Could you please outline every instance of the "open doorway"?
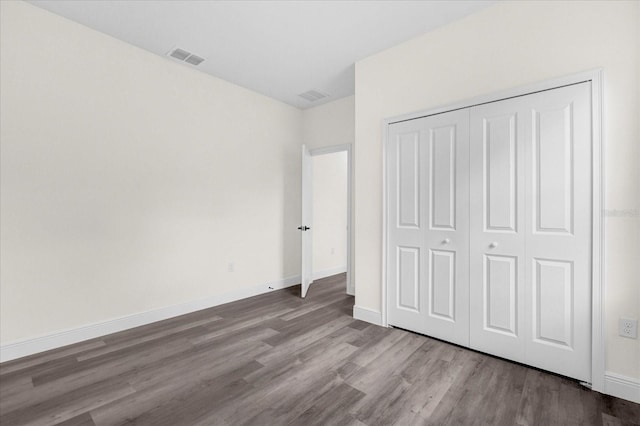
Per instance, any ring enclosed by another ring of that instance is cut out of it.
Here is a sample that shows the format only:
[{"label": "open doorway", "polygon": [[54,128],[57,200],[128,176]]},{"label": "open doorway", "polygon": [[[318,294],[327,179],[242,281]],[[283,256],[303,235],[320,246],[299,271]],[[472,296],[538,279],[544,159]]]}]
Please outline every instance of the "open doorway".
[{"label": "open doorway", "polygon": [[305,297],[308,289],[313,280],[346,272],[346,292],[351,295],[355,294],[351,277],[351,235],[350,231],[351,209],[351,145],[340,145],[315,149],[309,151],[303,146],[302,223],[302,297]]}]

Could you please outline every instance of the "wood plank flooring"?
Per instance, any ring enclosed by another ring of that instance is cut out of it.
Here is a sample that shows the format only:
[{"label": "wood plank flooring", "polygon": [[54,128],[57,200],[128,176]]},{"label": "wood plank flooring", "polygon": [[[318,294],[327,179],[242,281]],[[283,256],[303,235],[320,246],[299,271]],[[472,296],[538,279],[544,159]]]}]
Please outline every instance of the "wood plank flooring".
[{"label": "wood plank flooring", "polygon": [[8,425],[225,425],[546,425],[640,425],[640,405],[590,391],[573,381],[405,331],[374,326],[351,318],[353,298],[344,294],[345,278],[343,274],[314,282],[306,299],[299,299],[299,287],[288,288],[2,364],[0,364],[0,425]]}]

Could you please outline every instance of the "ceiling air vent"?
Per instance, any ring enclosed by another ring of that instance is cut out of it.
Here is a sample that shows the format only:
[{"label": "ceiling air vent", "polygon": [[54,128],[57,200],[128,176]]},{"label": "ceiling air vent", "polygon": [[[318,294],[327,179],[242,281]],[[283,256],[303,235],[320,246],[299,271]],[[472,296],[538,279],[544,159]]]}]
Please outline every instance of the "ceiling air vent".
[{"label": "ceiling air vent", "polygon": [[167,55],[174,58],[179,60],[196,66],[203,62],[204,58],[198,56],[187,51],[183,49],[177,48],[173,48],[175,49],[170,50]]},{"label": "ceiling air vent", "polygon": [[318,90],[309,90],[309,91],[299,94],[298,96],[310,102],[314,102],[327,97],[329,96],[329,94],[322,92]]},{"label": "ceiling air vent", "polygon": [[202,58],[196,55],[192,54],[186,58],[185,61],[186,62],[196,66],[200,64],[200,63],[204,61],[204,58]]}]

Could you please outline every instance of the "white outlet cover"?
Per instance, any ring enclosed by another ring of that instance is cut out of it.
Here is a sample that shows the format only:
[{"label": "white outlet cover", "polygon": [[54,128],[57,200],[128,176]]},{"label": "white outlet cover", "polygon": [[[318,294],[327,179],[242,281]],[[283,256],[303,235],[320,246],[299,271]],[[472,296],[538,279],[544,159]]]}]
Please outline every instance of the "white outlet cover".
[{"label": "white outlet cover", "polygon": [[619,318],[619,335],[624,337],[636,339],[637,337],[637,329],[638,321],[634,319],[624,318]]}]

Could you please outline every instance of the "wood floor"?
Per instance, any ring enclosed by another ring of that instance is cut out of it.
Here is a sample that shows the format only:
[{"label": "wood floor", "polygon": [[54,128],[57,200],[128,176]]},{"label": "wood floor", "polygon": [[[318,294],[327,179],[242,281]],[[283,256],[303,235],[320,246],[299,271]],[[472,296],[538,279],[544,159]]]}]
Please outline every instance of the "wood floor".
[{"label": "wood floor", "polygon": [[342,274],[313,283],[306,300],[299,299],[297,286],[145,326],[0,365],[0,425],[34,424],[95,425],[139,424],[144,425],[409,425],[420,424],[443,425],[615,425],[640,423],[640,405],[590,391],[572,381],[405,331],[378,327],[351,318],[353,298],[344,294],[345,278]]}]

